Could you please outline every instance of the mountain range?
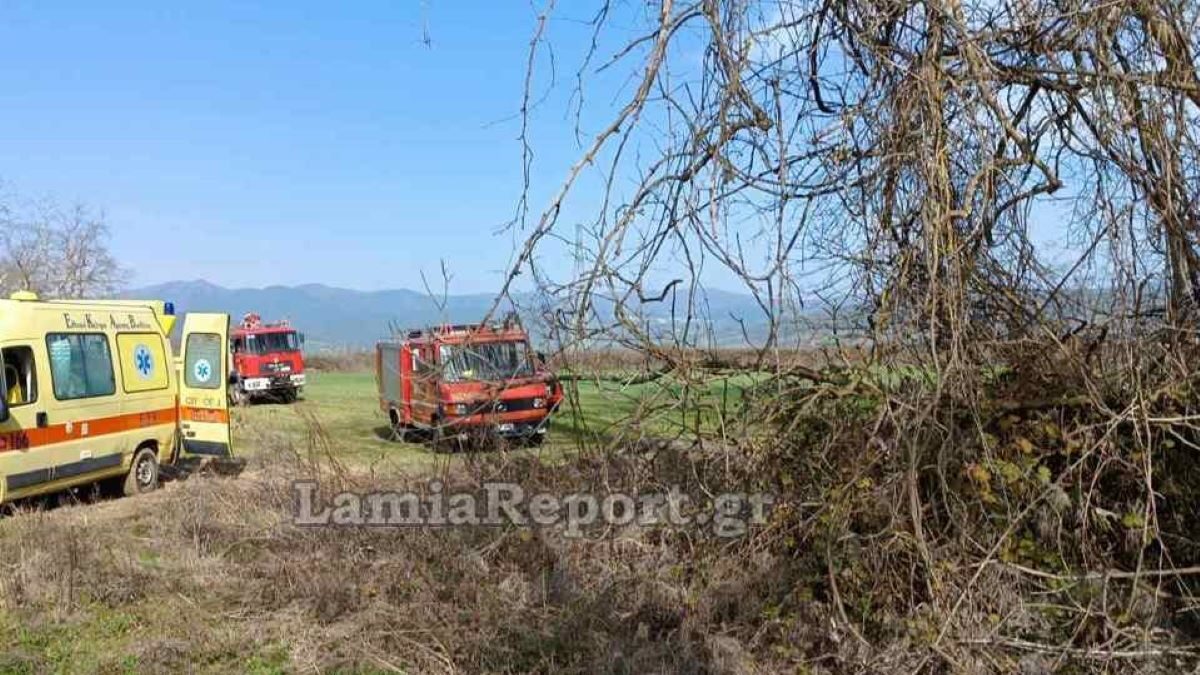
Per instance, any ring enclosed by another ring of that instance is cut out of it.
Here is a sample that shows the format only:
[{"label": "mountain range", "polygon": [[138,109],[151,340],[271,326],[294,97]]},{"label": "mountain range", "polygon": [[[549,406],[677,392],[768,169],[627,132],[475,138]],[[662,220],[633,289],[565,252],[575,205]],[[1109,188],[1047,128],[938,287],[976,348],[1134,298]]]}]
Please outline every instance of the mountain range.
[{"label": "mountain range", "polygon": [[[438,323],[467,323],[479,321],[492,306],[495,297],[490,294],[458,294],[435,299],[427,293],[408,289],[363,291],[312,284],[258,288],[226,288],[203,280],[170,282],[134,289],[124,293],[125,297],[155,299],[173,302],[178,314],[193,311],[226,312],[236,321],[249,312],[257,313],[266,321],[287,319],[306,335],[309,348],[361,348],[389,335],[391,326],[417,327]],[[762,312],[751,295],[706,289],[704,297],[712,331],[719,343],[740,344],[743,327],[753,336],[763,331]],[[671,306],[669,301],[642,306],[645,320],[664,327],[670,327]],[[518,300],[523,305],[533,296]]]}]

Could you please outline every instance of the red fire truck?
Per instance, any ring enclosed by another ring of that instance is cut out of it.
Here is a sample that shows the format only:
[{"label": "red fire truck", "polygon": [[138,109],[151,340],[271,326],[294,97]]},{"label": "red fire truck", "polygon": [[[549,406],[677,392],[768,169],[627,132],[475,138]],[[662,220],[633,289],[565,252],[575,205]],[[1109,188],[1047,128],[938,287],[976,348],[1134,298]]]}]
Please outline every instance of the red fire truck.
[{"label": "red fire truck", "polygon": [[403,440],[418,433],[438,443],[444,439],[463,439],[476,434],[496,435],[537,445],[543,440],[550,415],[564,397],[561,386],[545,367],[543,358],[532,351],[528,335],[514,316],[499,324],[447,325],[400,332],[395,338],[378,343],[376,353],[376,377],[382,411],[387,414],[397,438]]},{"label": "red fire truck", "polygon": [[233,369],[230,397],[237,403],[247,403],[253,398],[271,398],[288,402],[295,401],[306,382],[304,360],[301,348],[305,339],[286,320],[275,323],[263,323],[258,314],[251,313],[244,316],[241,325],[230,332]]}]

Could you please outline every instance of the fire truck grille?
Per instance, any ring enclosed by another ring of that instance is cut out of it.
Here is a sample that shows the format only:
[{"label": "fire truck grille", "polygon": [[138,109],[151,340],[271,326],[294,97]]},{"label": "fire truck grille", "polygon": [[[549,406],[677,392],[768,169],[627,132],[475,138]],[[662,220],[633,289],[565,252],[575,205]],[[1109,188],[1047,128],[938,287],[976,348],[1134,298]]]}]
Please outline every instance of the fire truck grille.
[{"label": "fire truck grille", "polygon": [[515,399],[511,399],[484,401],[470,404],[468,410],[468,414],[472,415],[481,414],[488,414],[525,411],[529,410],[538,409],[535,405],[535,398],[519,398]]},{"label": "fire truck grille", "polygon": [[290,372],[292,369],[292,364],[289,362],[280,362],[276,363],[272,362],[273,363],[266,363],[262,365],[262,371],[265,373],[271,374],[279,372]]}]

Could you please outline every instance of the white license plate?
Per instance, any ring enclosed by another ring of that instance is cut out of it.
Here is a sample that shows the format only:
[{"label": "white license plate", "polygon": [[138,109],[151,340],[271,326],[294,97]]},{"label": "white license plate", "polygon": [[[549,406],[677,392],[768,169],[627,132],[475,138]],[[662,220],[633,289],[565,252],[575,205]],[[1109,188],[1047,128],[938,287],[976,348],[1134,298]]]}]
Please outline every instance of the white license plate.
[{"label": "white license plate", "polygon": [[505,423],[498,426],[498,430],[501,432],[508,432],[514,430],[514,425],[511,423]]}]

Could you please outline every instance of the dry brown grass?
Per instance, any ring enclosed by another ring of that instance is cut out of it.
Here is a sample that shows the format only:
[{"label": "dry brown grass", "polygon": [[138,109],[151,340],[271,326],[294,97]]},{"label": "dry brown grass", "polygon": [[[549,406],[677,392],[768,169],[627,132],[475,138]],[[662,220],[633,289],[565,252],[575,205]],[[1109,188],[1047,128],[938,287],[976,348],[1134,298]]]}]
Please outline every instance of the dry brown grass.
[{"label": "dry brown grass", "polygon": [[[288,523],[293,478],[320,477],[323,489],[415,486],[428,477],[380,476],[351,472],[324,454],[319,429],[310,448],[295,448],[279,442],[238,479],[196,476],[144,497],[20,514],[0,524],[0,605],[15,624],[78,636],[104,635],[91,661],[61,662],[45,641],[10,638],[0,669],[39,671],[49,669],[116,671],[133,662],[139,671],[240,670],[276,653],[280,669],[322,673],[335,669],[416,672],[755,672],[768,669],[772,658],[745,620],[757,623],[765,608],[762,589],[772,585],[772,557],[750,540],[731,545],[686,532],[624,531],[594,540],[569,540],[555,531],[481,527],[448,529],[300,528]],[[582,459],[560,468],[494,453],[467,462],[466,468],[442,478],[469,488],[485,478],[519,481],[528,490],[572,491],[588,485],[635,490],[678,484],[697,494],[707,478],[676,452],[661,451],[657,458]],[[115,636],[98,629],[117,614],[125,625]]]}]

